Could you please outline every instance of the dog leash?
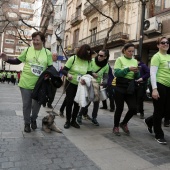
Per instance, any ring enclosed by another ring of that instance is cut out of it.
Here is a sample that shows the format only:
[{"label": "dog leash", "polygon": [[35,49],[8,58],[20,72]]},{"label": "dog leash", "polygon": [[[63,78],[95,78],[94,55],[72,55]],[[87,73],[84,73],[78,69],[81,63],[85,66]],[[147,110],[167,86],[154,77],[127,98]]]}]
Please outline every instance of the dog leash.
[{"label": "dog leash", "polygon": [[[68,84],[59,98],[55,105],[51,111],[52,114],[54,114],[54,110],[61,98],[66,91],[69,85],[70,85],[70,81]],[[56,114],[56,113],[55,112],[55,114]]]}]

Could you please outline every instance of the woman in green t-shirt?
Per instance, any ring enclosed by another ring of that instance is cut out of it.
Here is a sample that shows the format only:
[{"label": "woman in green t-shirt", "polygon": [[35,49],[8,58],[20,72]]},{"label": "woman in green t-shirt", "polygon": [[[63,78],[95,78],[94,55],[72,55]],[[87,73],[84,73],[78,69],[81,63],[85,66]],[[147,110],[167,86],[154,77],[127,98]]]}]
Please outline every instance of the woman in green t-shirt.
[{"label": "woman in green t-shirt", "polygon": [[[96,80],[96,81],[99,85],[100,88],[100,85],[105,86],[107,85],[108,77],[109,68],[108,61],[110,56],[109,51],[110,50],[104,49],[106,50],[102,49],[104,50],[100,50],[97,56],[93,59],[91,63],[92,71],[92,75]],[[90,117],[87,113],[88,112],[88,108],[91,103],[89,103],[86,107],[82,107],[77,118],[77,122],[80,124],[82,124],[82,114],[85,118],[90,119],[95,126],[99,126],[99,124],[97,120],[98,111],[99,107],[99,102],[101,101],[94,101],[93,103],[92,120]],[[101,82],[102,80],[102,84]]]},{"label": "woman in green t-shirt", "polygon": [[[65,85],[66,89],[66,122],[64,126],[65,129],[67,129],[71,126],[70,125],[76,128],[80,128],[81,127],[77,124],[76,119],[79,109],[79,105],[74,100],[76,94],[79,81],[81,76],[91,73],[91,66],[90,62],[92,58],[92,51],[89,45],[85,44],[78,49],[77,55],[71,56],[66,63],[62,71],[63,74],[67,77]],[[74,105],[73,109],[72,110],[73,103]]]},{"label": "woman in green t-shirt", "polygon": [[[115,92],[115,99],[116,109],[114,117],[114,122],[113,133],[118,136],[120,136],[119,130],[119,126],[121,127],[124,132],[128,135],[130,134],[127,124],[128,122],[133,116],[136,112],[136,100],[134,88],[134,80],[135,78],[139,78],[139,71],[138,64],[137,60],[132,58],[135,48],[134,44],[130,43],[126,43],[128,44],[125,44],[122,50],[123,56],[119,57],[116,61],[114,67],[114,72],[115,78],[113,81],[112,85],[114,86]],[[126,102],[129,110],[128,111],[125,116],[122,122],[120,124],[120,121],[124,106],[124,102]]]},{"label": "woman in green t-shirt", "polygon": [[164,137],[164,133],[161,126],[162,122],[162,118],[163,118],[167,117],[168,121],[170,117],[170,56],[167,52],[169,48],[169,42],[167,38],[166,37],[162,37],[157,40],[157,46],[160,50],[152,57],[151,62],[150,73],[150,77],[152,88],[152,97],[153,101],[154,111],[153,115],[144,120],[146,125],[147,125],[149,133],[153,133],[152,128],[153,127],[155,135],[155,139],[158,143],[162,144],[166,144],[167,143]]},{"label": "woman in green t-shirt", "polygon": [[[28,48],[19,55],[18,58],[12,59],[8,59],[8,56],[4,53],[1,54],[0,57],[1,58],[8,63],[13,64],[19,64],[24,61],[24,65],[21,77],[18,85],[20,88],[23,104],[23,112],[24,120],[25,124],[24,131],[28,133],[31,132],[31,129],[32,128],[34,131],[37,127],[36,119],[37,119],[39,111],[41,106],[36,100],[32,100],[31,94],[38,79],[41,74],[48,66],[52,66],[52,56],[51,52],[43,47],[43,45],[45,42],[45,37],[43,33],[39,31],[38,32],[34,32],[32,35],[33,46],[32,46]],[[31,124],[31,128],[30,127],[30,122]]]}]

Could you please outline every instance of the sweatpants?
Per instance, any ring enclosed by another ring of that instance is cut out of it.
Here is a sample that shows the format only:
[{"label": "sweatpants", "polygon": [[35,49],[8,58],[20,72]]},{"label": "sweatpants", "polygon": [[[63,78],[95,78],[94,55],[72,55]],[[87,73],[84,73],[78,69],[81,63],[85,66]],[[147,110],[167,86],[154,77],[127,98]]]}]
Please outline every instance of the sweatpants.
[{"label": "sweatpants", "polygon": [[34,121],[37,119],[38,115],[41,105],[39,104],[38,103],[36,100],[32,99],[31,94],[32,94],[32,90],[24,89],[25,88],[20,88],[21,93],[22,97],[23,105],[23,112],[24,120],[25,124],[30,124],[31,120]]}]

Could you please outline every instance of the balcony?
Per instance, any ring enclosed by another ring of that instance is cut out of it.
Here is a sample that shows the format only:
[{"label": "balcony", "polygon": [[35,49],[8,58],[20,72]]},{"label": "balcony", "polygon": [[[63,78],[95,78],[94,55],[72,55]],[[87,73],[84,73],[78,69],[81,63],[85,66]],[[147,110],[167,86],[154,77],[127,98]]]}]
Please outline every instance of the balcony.
[{"label": "balcony", "polygon": [[[118,23],[113,29],[111,33],[110,34],[109,39],[107,43],[111,43],[112,41],[125,40],[129,40],[129,36],[128,32],[129,28],[129,25],[124,23]],[[103,30],[98,32],[95,34],[87,37],[79,41],[80,45],[85,44],[89,44],[92,48],[98,46],[103,45],[104,41],[104,40],[109,29],[110,28],[107,28]]]},{"label": "balcony", "polygon": [[81,17],[81,13],[75,12],[76,13],[72,14],[71,19],[71,25],[74,26],[78,24],[82,21]]},{"label": "balcony", "polygon": [[[91,15],[97,12],[94,8],[90,3],[86,2],[84,5],[84,8],[83,13],[86,17]],[[100,10],[100,7],[102,7],[102,1],[100,0],[92,0],[91,2],[94,6]]]}]

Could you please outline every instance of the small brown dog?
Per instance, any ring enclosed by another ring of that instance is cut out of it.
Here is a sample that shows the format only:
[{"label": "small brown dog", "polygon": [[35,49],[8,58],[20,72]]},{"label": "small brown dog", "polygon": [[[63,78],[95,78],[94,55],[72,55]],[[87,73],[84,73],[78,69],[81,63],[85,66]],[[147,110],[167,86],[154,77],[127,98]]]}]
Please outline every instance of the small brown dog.
[{"label": "small brown dog", "polygon": [[56,116],[52,114],[48,114],[50,115],[44,117],[42,120],[42,130],[48,133],[52,132],[50,131],[55,131],[59,133],[63,133],[62,132],[59,128],[57,128],[54,121],[55,117]]}]

